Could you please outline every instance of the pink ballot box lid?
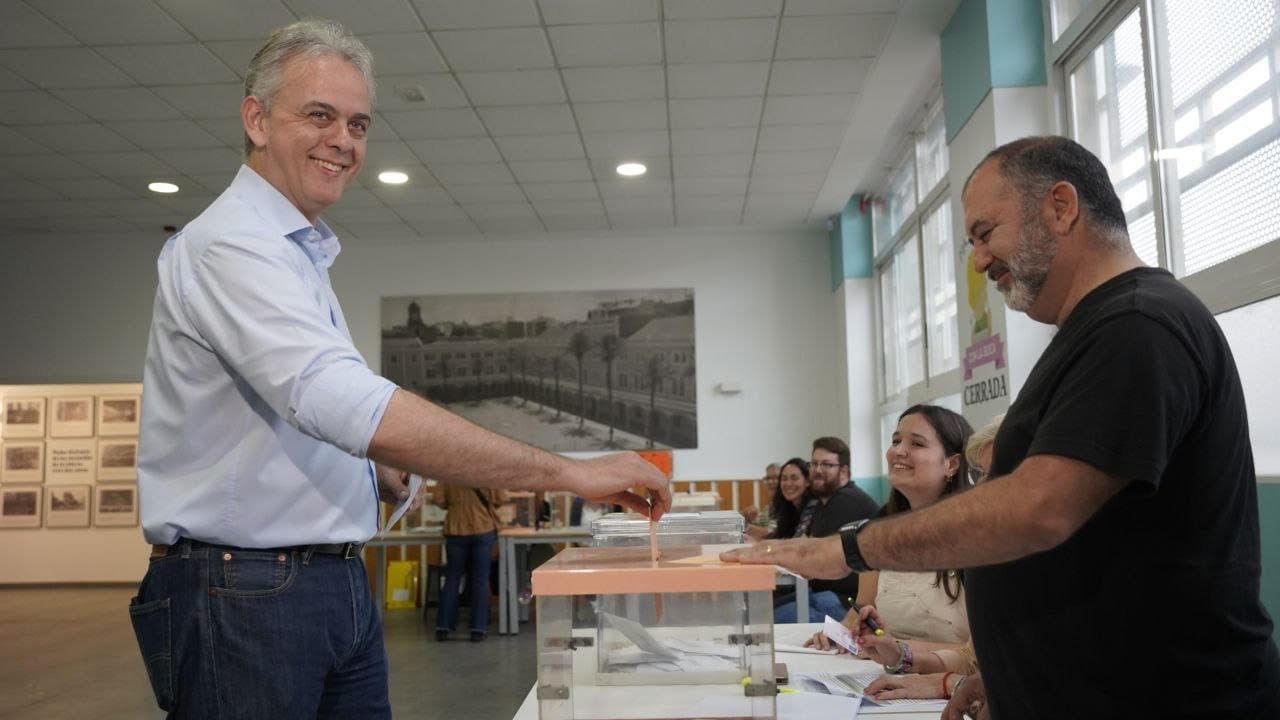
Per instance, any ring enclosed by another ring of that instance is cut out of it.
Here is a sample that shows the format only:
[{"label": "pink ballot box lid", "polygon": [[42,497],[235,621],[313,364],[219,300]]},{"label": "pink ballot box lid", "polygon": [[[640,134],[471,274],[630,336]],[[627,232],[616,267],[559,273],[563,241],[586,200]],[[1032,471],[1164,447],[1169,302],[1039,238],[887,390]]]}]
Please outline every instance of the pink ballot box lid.
[{"label": "pink ballot box lid", "polygon": [[699,592],[756,590],[772,590],[776,583],[776,568],[771,565],[748,565],[720,562],[716,554],[703,554],[701,546],[670,546],[661,548],[661,558],[656,562],[651,560],[649,547],[587,547],[566,549],[532,572],[532,594],[540,596],[600,594]]}]

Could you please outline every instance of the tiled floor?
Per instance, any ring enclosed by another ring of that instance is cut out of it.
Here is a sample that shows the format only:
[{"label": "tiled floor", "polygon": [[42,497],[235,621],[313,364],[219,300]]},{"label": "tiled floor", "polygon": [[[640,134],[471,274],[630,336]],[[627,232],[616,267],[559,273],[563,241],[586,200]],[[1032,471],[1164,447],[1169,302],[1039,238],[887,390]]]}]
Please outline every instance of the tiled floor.
[{"label": "tiled floor", "polygon": [[[0,719],[49,720],[103,718],[114,720],[163,718],[164,714],[155,707],[128,620],[127,607],[133,587],[69,586],[52,588],[0,588],[0,714]],[[527,625],[518,637],[491,636],[483,643],[458,642],[436,643],[433,624],[423,623],[420,610],[394,610],[386,613],[384,627],[389,658],[392,708],[396,719],[416,720],[464,718],[468,720],[508,720],[522,702],[536,676],[533,628]]]}]

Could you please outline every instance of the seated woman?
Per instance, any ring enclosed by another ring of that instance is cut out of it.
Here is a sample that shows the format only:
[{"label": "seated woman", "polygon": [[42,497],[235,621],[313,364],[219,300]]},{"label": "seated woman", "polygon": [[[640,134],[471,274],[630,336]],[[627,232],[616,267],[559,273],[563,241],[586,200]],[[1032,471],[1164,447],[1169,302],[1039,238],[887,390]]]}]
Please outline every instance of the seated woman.
[{"label": "seated woman", "polygon": [[[897,636],[859,638],[859,642],[867,656],[901,673],[910,670],[913,660],[936,651],[955,651],[970,638],[963,596],[963,571],[953,570],[934,573],[885,571],[860,574],[857,604],[864,607],[864,616],[851,609],[842,622],[856,632],[867,614],[874,613],[878,622],[889,621]],[[890,515],[930,505],[969,486],[968,466],[963,449],[973,430],[961,415],[940,406],[915,405],[901,413],[886,456],[893,491],[880,515]],[[809,642],[826,649],[830,641],[820,632]]]},{"label": "seated woman", "polygon": [[810,489],[808,462],[796,456],[782,465],[779,477],[779,488],[770,506],[772,515],[776,521],[776,528],[765,537],[769,538],[791,538],[805,536],[817,502]]},{"label": "seated woman", "polygon": [[[915,656],[913,666],[914,673],[897,675],[887,674],[876,679],[866,689],[866,694],[878,700],[907,698],[926,699],[949,699],[970,674],[978,669],[971,640],[959,649],[943,649]],[[995,437],[1003,417],[999,415],[970,438],[964,450],[976,483],[984,481],[992,458]],[[891,666],[900,662],[893,636],[887,632],[882,638],[865,632],[865,623],[860,623],[859,631],[864,632],[859,642],[866,643],[881,660]],[[876,617],[879,623],[878,614],[874,608],[864,607],[859,618]]]}]

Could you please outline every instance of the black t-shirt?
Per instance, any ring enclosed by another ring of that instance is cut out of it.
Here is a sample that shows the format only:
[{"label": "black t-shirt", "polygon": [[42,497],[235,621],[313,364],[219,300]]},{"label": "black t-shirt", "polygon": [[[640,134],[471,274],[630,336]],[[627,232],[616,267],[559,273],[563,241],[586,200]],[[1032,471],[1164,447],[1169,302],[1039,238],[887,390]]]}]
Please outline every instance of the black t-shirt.
[{"label": "black t-shirt", "polygon": [[[879,510],[879,505],[860,488],[850,481],[838,490],[825,504],[820,502],[814,512],[808,533],[810,537],[824,537],[835,534],[841,526],[854,521],[873,517]],[[809,583],[810,592],[835,591],[847,606],[857,596],[858,586],[858,573],[851,573],[844,578],[837,580],[814,580]]]},{"label": "black t-shirt", "polygon": [[1280,657],[1271,638],[1272,622],[1260,602],[1260,546],[1255,477],[1243,392],[1232,355],[1216,321],[1200,301],[1163,269],[1141,268],[1121,274],[1089,293],[1070,314],[1032,371],[997,433],[992,476],[1009,474],[1027,455],[1052,454],[1079,459],[1128,484],[1064,543],[1051,550],[1008,563],[970,570],[966,577],[967,612],[994,719],[1101,718],[1280,718]]}]

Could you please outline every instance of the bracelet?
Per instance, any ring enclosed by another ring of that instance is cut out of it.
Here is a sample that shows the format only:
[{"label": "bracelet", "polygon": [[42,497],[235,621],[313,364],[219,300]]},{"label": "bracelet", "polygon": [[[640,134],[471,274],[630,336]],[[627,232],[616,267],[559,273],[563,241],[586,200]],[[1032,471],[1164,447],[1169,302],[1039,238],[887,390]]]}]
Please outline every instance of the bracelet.
[{"label": "bracelet", "polygon": [[893,674],[902,674],[910,672],[914,659],[911,647],[906,643],[898,639],[896,642],[901,653],[899,661],[894,665],[884,665],[883,667],[886,673]]},{"label": "bracelet", "polygon": [[941,682],[941,696],[945,699],[951,699],[952,693],[947,691],[947,682],[950,677],[956,673],[951,672],[944,672]]}]

